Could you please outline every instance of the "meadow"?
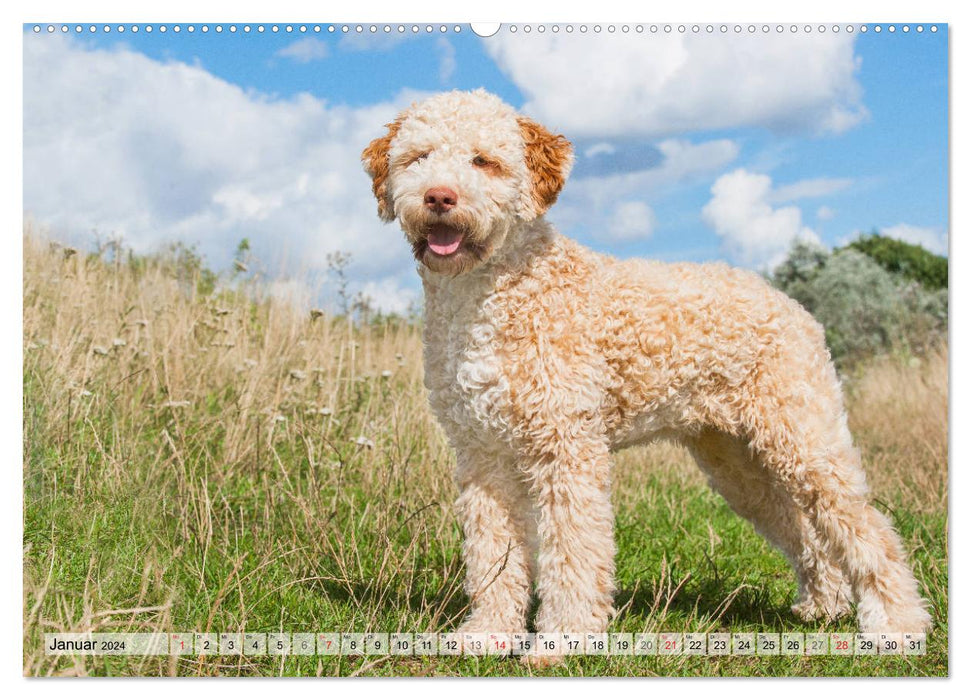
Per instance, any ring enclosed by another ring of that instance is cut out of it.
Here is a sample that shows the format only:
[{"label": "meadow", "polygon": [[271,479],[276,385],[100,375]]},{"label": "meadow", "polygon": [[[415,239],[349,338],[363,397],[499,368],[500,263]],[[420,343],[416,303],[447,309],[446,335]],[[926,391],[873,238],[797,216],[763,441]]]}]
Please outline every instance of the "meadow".
[{"label": "meadow", "polygon": [[[257,285],[241,281],[203,290],[202,280],[161,258],[96,255],[59,246],[31,229],[23,238],[23,491],[23,672],[30,676],[310,676],[528,676],[940,676],[948,674],[948,362],[946,346],[919,356],[881,356],[842,370],[852,429],[862,451],[875,502],[899,529],[935,618],[924,657],[575,657],[558,667],[536,671],[513,659],[432,657],[52,657],[42,651],[45,632],[199,632],[452,631],[465,614],[468,602],[462,590],[461,535],[454,513],[453,456],[427,407],[422,381],[420,328],[396,318],[358,324],[261,293]],[[622,632],[855,631],[853,618],[834,624],[806,625],[789,613],[796,582],[785,560],[711,492],[686,453],[676,446],[660,444],[619,453],[614,478],[619,613],[609,629]]]}]

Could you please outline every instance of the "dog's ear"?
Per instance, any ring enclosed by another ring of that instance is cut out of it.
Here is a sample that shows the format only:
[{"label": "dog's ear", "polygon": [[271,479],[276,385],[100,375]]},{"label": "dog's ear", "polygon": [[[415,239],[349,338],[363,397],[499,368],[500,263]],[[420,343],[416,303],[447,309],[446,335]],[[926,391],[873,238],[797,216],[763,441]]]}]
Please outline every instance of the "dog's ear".
[{"label": "dog's ear", "polygon": [[556,200],[566,181],[573,162],[572,144],[563,136],[552,134],[540,124],[526,117],[518,117],[518,121],[525,149],[525,162],[531,177],[531,186],[527,206],[535,216],[543,214]]},{"label": "dog's ear", "polygon": [[378,215],[383,221],[390,222],[395,218],[393,202],[388,191],[387,181],[390,169],[389,154],[390,146],[400,127],[401,117],[386,125],[388,131],[384,136],[374,139],[364,150],[361,157],[365,170],[372,179],[372,191],[378,203]]}]

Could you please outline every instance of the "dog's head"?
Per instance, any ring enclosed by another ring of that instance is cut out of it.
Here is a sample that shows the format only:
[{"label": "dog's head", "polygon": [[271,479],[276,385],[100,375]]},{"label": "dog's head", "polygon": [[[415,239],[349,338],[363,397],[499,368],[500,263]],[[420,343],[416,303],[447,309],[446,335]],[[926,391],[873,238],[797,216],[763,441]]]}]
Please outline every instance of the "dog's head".
[{"label": "dog's head", "polygon": [[498,98],[483,91],[442,93],[410,107],[387,126],[387,134],[371,142],[361,155],[365,168],[372,179],[379,215],[385,222],[397,218],[418,260],[433,271],[457,275],[486,261],[501,247],[513,225],[539,217],[555,202],[572,166],[572,145],[562,136],[553,134],[537,123],[518,114]]}]

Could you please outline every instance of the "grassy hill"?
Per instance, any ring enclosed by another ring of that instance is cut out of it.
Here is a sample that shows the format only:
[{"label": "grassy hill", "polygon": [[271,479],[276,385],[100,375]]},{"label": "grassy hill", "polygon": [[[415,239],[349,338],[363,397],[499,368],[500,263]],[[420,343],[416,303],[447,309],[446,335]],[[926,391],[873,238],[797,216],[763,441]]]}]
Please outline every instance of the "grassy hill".
[{"label": "grassy hill", "polygon": [[[563,667],[534,672],[514,660],[436,657],[287,657],[51,657],[43,655],[43,632],[92,630],[107,632],[184,631],[449,631],[464,615],[460,531],[454,515],[453,457],[427,408],[422,381],[420,330],[405,323],[354,325],[239,286],[223,289],[159,258],[108,259],[63,249],[30,232],[24,237],[24,572],[24,673],[28,675],[770,675],[943,675],[947,673],[947,351],[903,363],[888,358],[861,366],[846,381],[851,420],[878,503],[900,530],[934,611],[935,627],[924,657],[645,657],[573,658]],[[684,451],[668,444],[623,452],[617,460],[614,500],[617,514],[619,613],[611,631],[855,631],[852,619],[829,627],[800,624],[789,611],[796,583],[785,561],[708,489]]]}]

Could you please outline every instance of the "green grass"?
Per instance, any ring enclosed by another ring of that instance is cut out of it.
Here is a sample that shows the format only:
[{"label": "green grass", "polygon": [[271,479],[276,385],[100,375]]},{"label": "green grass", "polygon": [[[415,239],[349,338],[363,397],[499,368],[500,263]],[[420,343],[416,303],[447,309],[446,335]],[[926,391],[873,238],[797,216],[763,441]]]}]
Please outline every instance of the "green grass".
[{"label": "green grass", "polygon": [[[52,253],[27,239],[25,243],[24,342],[24,671],[25,675],[426,676],[671,676],[938,676],[948,674],[946,358],[920,366],[874,366],[850,386],[850,414],[881,507],[892,514],[933,609],[935,626],[923,657],[572,657],[562,666],[536,671],[512,659],[454,657],[51,657],[43,655],[44,632],[213,632],[452,631],[466,613],[460,532],[454,513],[453,458],[427,409],[421,382],[419,337],[415,328],[390,325],[360,329],[324,319],[314,322],[285,305],[184,295],[159,270],[140,269],[137,276],[115,267]],[[615,470],[618,613],[610,632],[856,631],[852,618],[831,626],[805,625],[789,612],[796,584],[786,561],[708,489],[684,452],[664,445],[622,452]],[[212,345],[213,338],[229,338],[234,345]],[[353,442],[360,435],[374,447]]]},{"label": "green grass", "polygon": [[[298,460],[287,475],[269,463],[253,464],[251,471],[209,480],[211,513],[184,514],[179,484],[206,475],[151,471],[152,454],[170,449],[158,433],[147,429],[119,478],[96,478],[114,468],[99,452],[73,452],[43,443],[43,416],[28,410],[29,469],[25,486],[25,579],[37,586],[50,582],[27,630],[31,670],[47,674],[74,668],[72,660],[38,656],[42,632],[57,629],[44,622],[58,620],[66,631],[95,627],[100,631],[399,631],[446,630],[461,616],[466,600],[455,588],[461,575],[459,530],[444,499],[430,500],[395,477],[393,459],[387,460],[386,489],[371,490],[358,472],[358,461],[349,456],[339,493],[334,478],[325,484]],[[610,631],[855,631],[852,620],[826,628],[799,623],[788,610],[796,588],[786,561],[707,488],[664,474],[645,480],[642,495],[617,513],[619,615]],[[897,516],[896,523],[906,541],[920,544],[914,562],[934,601],[936,624],[926,657],[700,658],[572,658],[562,667],[536,673],[514,660],[466,658],[329,657],[170,659],[84,658],[83,672],[95,675],[348,675],[643,675],[942,675],[947,673],[946,628],[940,612],[946,612],[945,518]],[[73,442],[92,442],[91,427],[72,425]],[[104,610],[143,609],[140,613],[121,612],[105,618]],[[294,515],[306,506],[313,510],[309,519]],[[28,595],[30,609],[41,596]],[[635,469],[637,453],[626,460]],[[448,524],[433,532],[432,523]],[[27,382],[28,407],[33,393]]]}]

